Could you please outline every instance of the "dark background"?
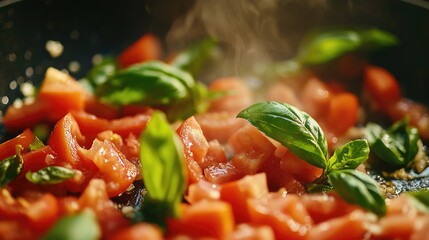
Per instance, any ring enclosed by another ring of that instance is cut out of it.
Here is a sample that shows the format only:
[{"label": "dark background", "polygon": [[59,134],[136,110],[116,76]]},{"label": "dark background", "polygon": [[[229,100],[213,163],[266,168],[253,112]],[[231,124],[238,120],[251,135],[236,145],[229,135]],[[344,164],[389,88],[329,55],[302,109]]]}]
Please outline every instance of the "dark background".
[{"label": "dark background", "polygon": [[[91,65],[91,60],[94,54],[116,54],[144,33],[151,32],[161,37],[165,36],[173,21],[186,13],[192,5],[193,0],[156,0],[100,1],[23,0],[0,8],[0,113],[20,94],[18,89],[10,90],[9,85],[10,81],[40,83],[47,67],[51,66],[61,69],[67,68],[70,61],[79,61],[81,70],[71,75],[77,78],[82,77]],[[313,28],[336,25],[348,25],[376,27],[392,32],[400,39],[400,45],[380,55],[374,56],[373,62],[389,69],[398,79],[402,85],[405,96],[429,105],[429,10],[397,0],[323,1],[279,0],[280,4],[276,13],[282,33],[288,37],[292,46],[297,45],[305,33]],[[60,41],[64,46],[64,53],[58,58],[51,58],[44,47],[47,40]],[[29,67],[33,71],[32,75],[26,76]],[[3,136],[4,129],[0,126],[0,136]],[[5,95],[8,100],[6,105],[1,102],[6,100]],[[0,1],[4,5],[8,1]],[[317,5],[316,2],[325,2]],[[0,137],[0,142],[5,138]]]}]

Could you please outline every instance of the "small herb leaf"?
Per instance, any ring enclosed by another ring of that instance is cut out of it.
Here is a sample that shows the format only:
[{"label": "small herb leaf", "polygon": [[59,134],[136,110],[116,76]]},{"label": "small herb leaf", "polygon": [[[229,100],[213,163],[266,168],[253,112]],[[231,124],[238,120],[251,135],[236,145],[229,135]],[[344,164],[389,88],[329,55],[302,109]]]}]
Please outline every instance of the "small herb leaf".
[{"label": "small herb leaf", "polygon": [[350,142],[336,149],[332,157],[329,159],[326,174],[328,174],[333,171],[341,170],[346,169],[354,169],[360,165],[363,162],[367,160],[370,152],[369,146],[367,140],[362,139],[358,139]]},{"label": "small herb leaf", "polygon": [[35,137],[34,141],[29,145],[29,149],[30,151],[34,151],[41,148],[45,146],[43,142],[37,137]]},{"label": "small herb leaf", "polygon": [[42,239],[45,240],[55,240],[59,239],[66,240],[80,240],[84,239],[89,240],[95,240],[100,239],[101,235],[101,231],[99,226],[95,215],[93,211],[89,209],[86,209],[80,213],[73,215],[68,215],[60,219],[53,227]]},{"label": "small herb leaf", "polygon": [[21,173],[23,166],[23,159],[21,153],[22,149],[22,145],[17,145],[16,148],[17,154],[7,158],[0,161],[0,188],[2,188],[12,181]]},{"label": "small herb leaf", "polygon": [[297,156],[302,159],[313,165],[324,169],[327,165],[327,142],[323,132],[318,123],[307,114],[290,105],[276,102],[261,102],[251,106],[239,113],[238,117],[246,119],[253,125],[268,136],[281,143]]},{"label": "small herb leaf", "polygon": [[[186,180],[183,159],[183,148],[179,139],[168,123],[163,113],[155,110],[145,130],[140,137],[140,158],[144,182],[147,192],[148,201],[145,200],[142,208],[143,214],[149,214],[143,219],[159,224],[158,220],[161,218],[164,220],[168,217],[178,217],[178,206],[182,199],[185,190]],[[162,217],[159,212],[153,212],[153,208],[164,209]],[[163,206],[154,207],[154,204],[159,204]],[[152,212],[155,216],[150,216]]]},{"label": "small herb leaf", "polygon": [[111,76],[119,69],[119,65],[117,60],[113,57],[104,57],[101,62],[93,66],[89,71],[85,77],[80,81],[87,83],[92,90],[105,83],[108,79]]},{"label": "small herb leaf", "polygon": [[346,169],[331,172],[328,176],[328,180],[332,185],[334,189],[343,199],[352,204],[356,204],[380,216],[386,215],[386,207],[384,198],[378,187],[378,183],[366,174],[356,170]]},{"label": "small herb leaf", "polygon": [[48,166],[36,172],[32,172],[30,171],[26,173],[26,176],[27,180],[33,183],[38,184],[55,184],[60,183],[64,181],[73,177],[75,173],[75,171],[74,170],[58,166]]},{"label": "small herb leaf", "polygon": [[429,190],[427,189],[420,189],[420,190],[412,192],[407,193],[410,197],[410,199],[415,207],[420,211],[424,212],[425,213],[429,213]]}]

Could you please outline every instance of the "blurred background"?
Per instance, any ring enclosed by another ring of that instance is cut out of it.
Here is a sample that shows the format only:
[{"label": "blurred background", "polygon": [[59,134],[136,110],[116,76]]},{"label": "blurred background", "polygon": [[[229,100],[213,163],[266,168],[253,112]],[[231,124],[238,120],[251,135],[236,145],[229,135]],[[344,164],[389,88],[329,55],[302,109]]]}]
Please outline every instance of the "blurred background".
[{"label": "blurred background", "polygon": [[[278,59],[287,59],[296,53],[296,49],[305,34],[312,29],[338,26],[378,27],[396,35],[401,42],[398,46],[373,56],[372,62],[388,69],[396,76],[402,85],[405,96],[429,105],[429,19],[429,9],[399,0],[268,0],[229,1],[225,0],[198,1],[188,0],[126,0],[122,1],[98,0],[90,1],[48,0],[2,0],[0,4],[0,115],[20,94],[19,88],[22,83],[30,82],[36,85],[42,81],[46,69],[51,66],[68,72],[74,77],[78,79],[85,75],[95,58],[104,55],[115,55],[143,34],[151,32],[163,39],[166,49],[179,47],[197,35],[220,31],[224,34],[229,34],[226,40],[240,48],[243,52],[242,56],[253,56],[246,52],[254,49],[247,47],[245,43],[252,43],[263,48],[263,52]],[[51,47],[62,47],[61,55],[53,57],[46,49]],[[231,25],[236,28],[229,31],[221,31]],[[0,135],[5,131],[0,127]],[[243,25],[243,32],[238,30]],[[244,13],[245,17],[238,13]]]}]

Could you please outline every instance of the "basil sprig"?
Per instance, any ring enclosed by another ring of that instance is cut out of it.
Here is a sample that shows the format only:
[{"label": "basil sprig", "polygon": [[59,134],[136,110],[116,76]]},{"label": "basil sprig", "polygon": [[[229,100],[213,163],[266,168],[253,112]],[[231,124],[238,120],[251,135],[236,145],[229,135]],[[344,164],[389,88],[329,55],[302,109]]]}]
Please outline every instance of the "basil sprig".
[{"label": "basil sprig", "polygon": [[195,76],[200,71],[203,66],[209,59],[214,57],[217,45],[217,41],[211,38],[206,38],[195,43],[179,53],[175,58],[171,65],[177,67],[190,73]]},{"label": "basil sprig", "polygon": [[365,136],[368,140],[372,151],[383,161],[393,167],[399,168],[407,166],[409,162],[413,160],[419,151],[418,141],[419,143],[419,134],[417,128],[410,126],[408,117],[401,120],[393,124],[389,129],[385,130],[380,126],[374,123],[368,123],[365,129]]},{"label": "basil sprig", "polygon": [[101,62],[93,66],[89,71],[84,78],[80,80],[80,83],[86,87],[86,88],[92,92],[107,81],[109,77],[113,75],[119,68],[119,64],[116,58],[112,57],[104,57]]},{"label": "basil sprig", "polygon": [[327,154],[328,150],[326,138],[322,130],[316,121],[307,114],[290,105],[276,102],[261,102],[253,105],[239,113],[237,117],[246,119],[253,125],[270,137],[281,143],[297,156],[303,159],[311,164],[320,168],[325,168],[327,165]]},{"label": "basil sprig", "polygon": [[186,178],[183,160],[183,148],[180,141],[175,133],[171,128],[163,113],[155,110],[145,130],[140,137],[140,159],[144,183],[147,191],[143,204],[136,214],[137,220],[146,221],[157,224],[165,229],[165,220],[169,217],[177,217],[179,213],[178,209],[184,193],[186,184]]},{"label": "basil sprig", "polygon": [[24,148],[20,145],[16,145],[16,154],[0,161],[0,188],[4,187],[16,178],[21,172],[23,168],[23,159],[21,153],[22,149]]},{"label": "basil sprig", "polygon": [[77,214],[69,215],[65,216],[58,221],[56,223],[48,232],[42,239],[45,240],[56,240],[60,239],[65,240],[80,240],[84,239],[89,240],[95,240],[100,239],[101,235],[101,230],[98,224],[96,217],[94,213],[91,209],[86,209],[81,212]]},{"label": "basil sprig", "polygon": [[[332,189],[347,201],[353,204],[357,204],[379,215],[385,215],[386,208],[383,196],[378,189],[377,183],[365,174],[358,172],[355,168],[367,159],[369,154],[369,147],[368,142],[364,139],[360,139],[352,141],[337,149],[334,153],[332,157],[328,158],[327,142],[325,137],[323,131],[316,121],[307,114],[290,105],[271,101],[267,102],[256,103],[239,113],[237,117],[246,119],[253,125],[270,137],[284,145],[294,154],[305,161],[315,166],[323,169],[323,175],[313,183],[309,185],[309,190],[327,191]],[[362,189],[367,187],[367,191]]]},{"label": "basil sprig", "polygon": [[36,172],[27,171],[26,175],[26,179],[31,182],[37,184],[55,184],[60,183],[64,181],[73,177],[75,173],[75,170],[70,169],[58,166],[48,166]]},{"label": "basil sprig", "polygon": [[334,190],[346,201],[353,204],[357,204],[364,208],[369,210],[377,215],[382,216],[386,214],[386,208],[385,201],[376,181],[371,178],[366,174],[362,172],[355,170],[349,169],[340,170],[331,172],[328,176],[329,181],[332,185]]},{"label": "basil sprig", "polygon": [[364,51],[396,45],[398,41],[393,35],[387,32],[373,28],[375,29],[363,30],[344,30],[320,32],[307,37],[303,42],[299,49],[296,59],[299,63],[306,65],[314,65],[326,63],[335,59],[347,53],[357,51]]},{"label": "basil sprig", "polygon": [[[206,105],[205,99],[208,99],[208,90],[201,84],[196,83],[192,76],[187,72],[159,61],[152,61],[140,64],[137,64],[123,70],[118,71],[111,76],[102,84],[97,88],[95,93],[102,101],[116,105],[120,105],[137,104],[156,107],[163,110],[171,120],[186,118],[199,111],[205,110],[204,106]],[[178,113],[177,109],[181,109],[182,114]]]}]

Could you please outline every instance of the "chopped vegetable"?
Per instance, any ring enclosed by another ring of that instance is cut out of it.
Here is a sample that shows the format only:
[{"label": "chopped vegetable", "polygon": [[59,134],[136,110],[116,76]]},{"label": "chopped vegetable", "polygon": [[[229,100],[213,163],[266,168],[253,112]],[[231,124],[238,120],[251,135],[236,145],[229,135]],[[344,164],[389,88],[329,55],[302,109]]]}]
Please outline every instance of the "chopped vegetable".
[{"label": "chopped vegetable", "polygon": [[49,166],[36,172],[34,172],[29,171],[26,173],[26,177],[30,182],[38,184],[53,184],[60,183],[68,179],[73,177],[75,175],[75,171],[67,168],[56,166]]}]

